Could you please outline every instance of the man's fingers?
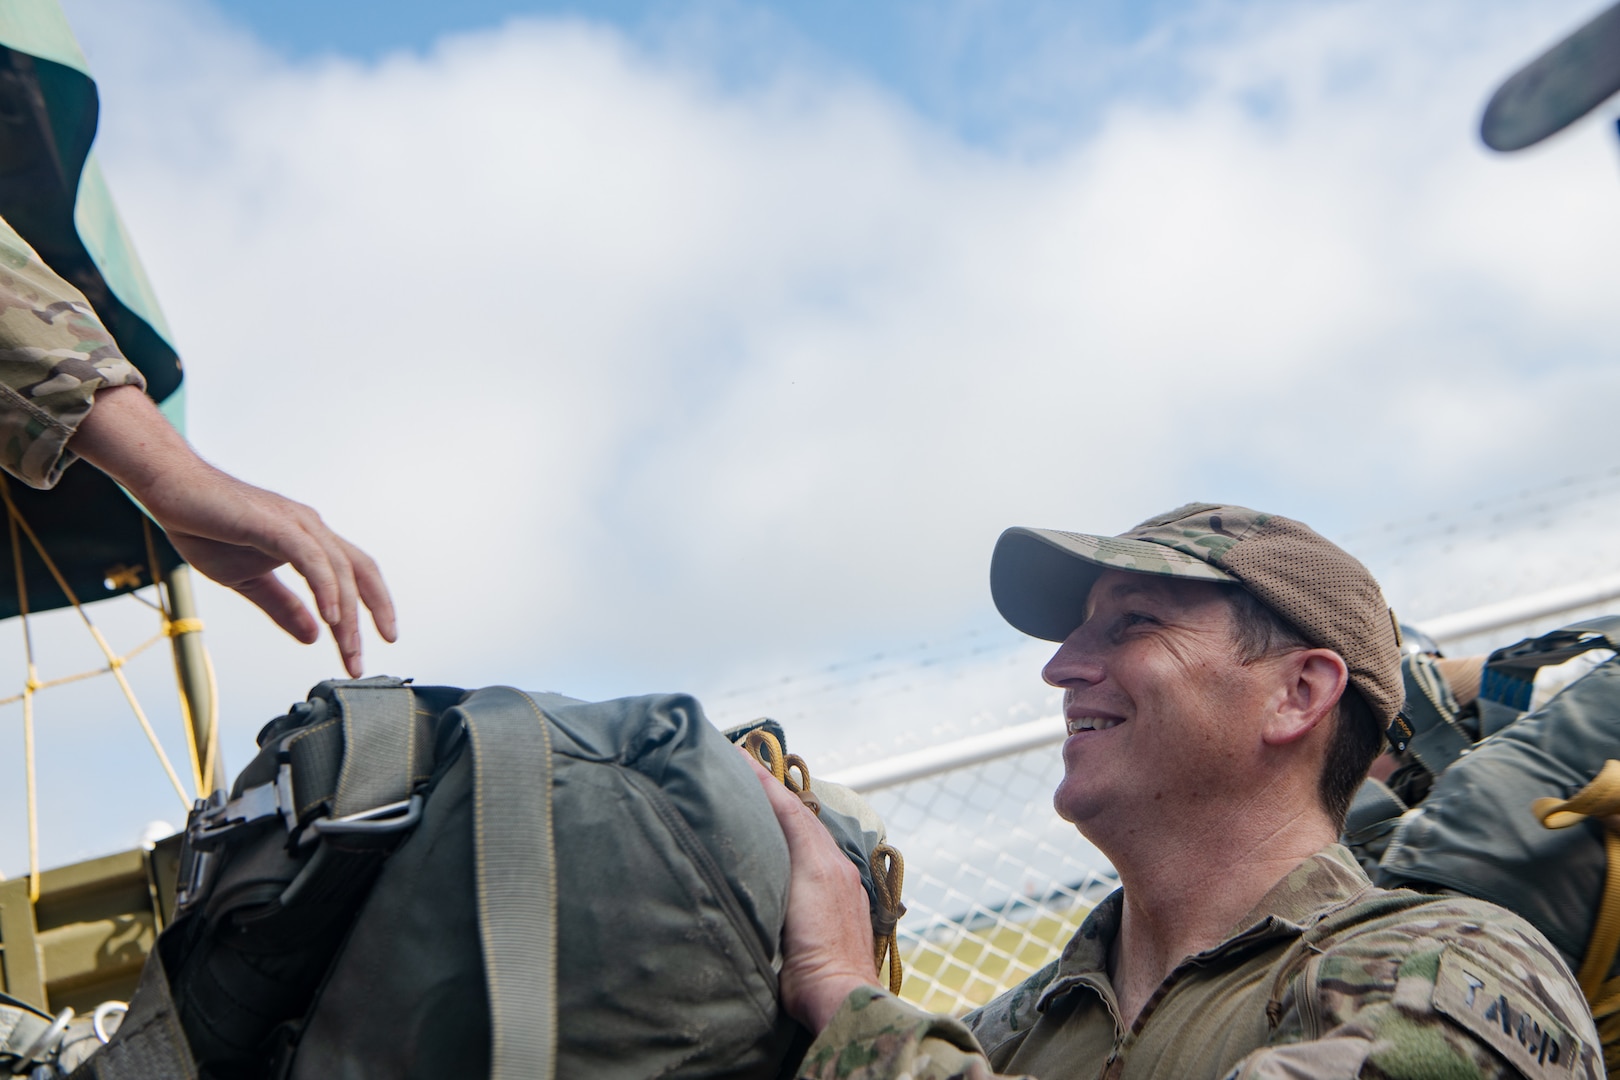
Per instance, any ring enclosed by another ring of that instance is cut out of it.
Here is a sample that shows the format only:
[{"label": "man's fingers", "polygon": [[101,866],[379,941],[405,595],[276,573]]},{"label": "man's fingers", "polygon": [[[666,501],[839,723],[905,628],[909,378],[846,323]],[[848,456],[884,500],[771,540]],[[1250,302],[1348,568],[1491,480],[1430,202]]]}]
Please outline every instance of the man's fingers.
[{"label": "man's fingers", "polygon": [[270,572],[259,577],[236,585],[235,590],[259,607],[282,629],[304,644],[313,644],[319,638],[319,625],[300,599]]},{"label": "man's fingers", "polygon": [[321,620],[330,626],[339,621],[341,614],[337,576],[325,547],[305,530],[295,527],[273,544],[261,543],[256,546],[283,559],[304,579],[312,594]]},{"label": "man's fingers", "polygon": [[371,613],[374,626],[385,641],[392,643],[397,640],[397,626],[395,609],[389,592],[377,564],[365,553],[351,543],[340,539],[350,559],[361,601]]},{"label": "man's fingers", "polygon": [[328,530],[313,511],[301,507],[309,520],[300,515],[293,533],[280,540],[290,566],[304,578],[316,600],[322,619],[330,628],[345,668],[352,677],[358,677],[363,672],[357,609],[357,593],[352,566],[338,538]]},{"label": "man's fingers", "polygon": [[338,618],[335,622],[328,620],[334,638],[345,666],[351,677],[359,677],[363,672],[358,608],[359,598],[352,564],[341,540],[327,529],[316,515],[314,526],[320,530],[317,536],[325,549],[337,583],[338,599]]}]

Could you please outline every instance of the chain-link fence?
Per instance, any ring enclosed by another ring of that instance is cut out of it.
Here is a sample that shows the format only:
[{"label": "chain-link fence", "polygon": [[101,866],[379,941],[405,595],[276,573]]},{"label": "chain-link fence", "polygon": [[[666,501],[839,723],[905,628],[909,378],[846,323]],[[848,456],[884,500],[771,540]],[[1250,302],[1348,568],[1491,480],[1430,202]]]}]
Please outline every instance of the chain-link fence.
[{"label": "chain-link fence", "polygon": [[1093,904],[1115,886],[1107,862],[1051,809],[1050,796],[1064,770],[1056,748],[1046,747],[875,792],[869,796],[906,859],[905,902],[909,908],[898,932],[907,973],[901,994],[933,1011],[959,1014],[983,1003],[1047,963],[1075,931]]}]

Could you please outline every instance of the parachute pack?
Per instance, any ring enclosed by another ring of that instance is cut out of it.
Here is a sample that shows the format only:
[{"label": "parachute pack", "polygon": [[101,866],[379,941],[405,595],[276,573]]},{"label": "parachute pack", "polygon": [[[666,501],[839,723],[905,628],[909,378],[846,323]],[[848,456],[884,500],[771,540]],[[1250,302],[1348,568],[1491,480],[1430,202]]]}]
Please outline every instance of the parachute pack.
[{"label": "parachute pack", "polygon": [[[324,684],[259,734],[260,751],[234,785],[193,810],[182,855],[176,917],[160,937],[119,1030],[74,1074],[95,1080],[424,1078],[699,1077],[773,1078],[790,1072],[810,1040],[778,1006],[777,975],[789,869],[785,842],[753,770],[690,696],[666,695],[594,703],[495,686],[471,691],[376,678]],[[878,939],[892,944],[901,869],[875,814],[851,791],[810,779],[802,761],[784,754],[780,727],[765,721],[735,733],[812,807],[863,874]]]},{"label": "parachute pack", "polygon": [[1432,658],[1419,654],[1403,659],[1407,704],[1389,734],[1402,763],[1385,784],[1370,778],[1359,791],[1346,820],[1344,840],[1380,887],[1460,892],[1494,902],[1526,918],[1551,941],[1572,968],[1593,1010],[1611,1075],[1620,1067],[1620,852],[1620,746],[1620,655],[1604,660],[1535,711],[1528,711],[1537,672],[1602,648],[1620,652],[1620,616],[1589,620],[1495,651],[1485,662],[1477,701],[1462,709]]}]

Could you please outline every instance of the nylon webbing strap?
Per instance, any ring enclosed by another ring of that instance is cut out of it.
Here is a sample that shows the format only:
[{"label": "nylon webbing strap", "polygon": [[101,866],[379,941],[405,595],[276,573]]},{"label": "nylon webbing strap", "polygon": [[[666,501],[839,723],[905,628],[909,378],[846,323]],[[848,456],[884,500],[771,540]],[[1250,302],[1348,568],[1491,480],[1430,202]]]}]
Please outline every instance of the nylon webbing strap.
[{"label": "nylon webbing strap", "polygon": [[466,725],[473,757],[474,843],[479,921],[491,1022],[492,1047],[490,1080],[553,1080],[557,1040],[556,995],[556,923],[557,889],[552,828],[552,761],[547,721],[530,697],[505,686],[476,690],[458,709]]},{"label": "nylon webbing strap", "polygon": [[1437,776],[1457,760],[1472,743],[1452,721],[1455,714],[1455,702],[1441,677],[1431,664],[1418,662],[1414,659],[1402,663],[1406,694],[1403,710],[1411,729],[1407,749],[1431,774]]},{"label": "nylon webbing strap", "polygon": [[[1595,648],[1608,648],[1620,651],[1620,616],[1608,616],[1583,621],[1495,651],[1489,657],[1486,667],[1487,678],[1492,671],[1533,679],[1535,671],[1542,667],[1564,662]],[[1511,702],[1499,697],[1495,700]]]},{"label": "nylon webbing strap", "polygon": [[95,1080],[198,1080],[198,1072],[172,1000],[168,979],[158,952],[154,949],[147,959],[129,1009],[110,1041],[73,1072],[73,1076]]},{"label": "nylon webbing strap", "polygon": [[337,685],[332,691],[341,706],[344,740],[343,762],[333,801],[333,817],[342,817],[398,802],[408,797],[416,770],[416,725],[414,721],[414,696],[409,687],[397,680],[380,678]]},{"label": "nylon webbing strap", "polygon": [[38,1015],[35,1009],[8,995],[0,994],[0,1051],[18,1058],[23,1052],[31,1048],[52,1025],[52,1017]]},{"label": "nylon webbing strap", "polygon": [[1536,674],[1540,668],[1565,662],[1594,649],[1607,648],[1620,651],[1620,616],[1608,616],[1585,620],[1492,652],[1483,669],[1478,703],[1482,737],[1494,734],[1528,710],[1532,699]]}]

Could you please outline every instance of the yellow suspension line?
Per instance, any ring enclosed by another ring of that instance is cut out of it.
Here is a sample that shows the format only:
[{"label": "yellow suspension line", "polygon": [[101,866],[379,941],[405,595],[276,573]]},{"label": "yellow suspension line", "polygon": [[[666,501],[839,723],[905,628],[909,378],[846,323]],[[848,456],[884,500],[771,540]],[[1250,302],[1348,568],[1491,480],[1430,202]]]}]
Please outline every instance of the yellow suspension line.
[{"label": "yellow suspension line", "polygon": [[199,796],[213,789],[214,778],[218,757],[220,713],[219,702],[218,683],[210,652],[205,645],[202,650],[204,665],[207,681],[212,720],[209,728],[202,770],[202,774],[206,781],[206,786],[199,789]]},{"label": "yellow suspension line", "polygon": [[[31,903],[37,901],[39,896],[38,836],[33,708],[33,696],[38,684],[32,646],[28,599],[15,512],[9,512],[8,522],[16,578],[19,615],[23,631],[27,672],[24,690],[22,695],[24,718],[25,780],[29,862],[29,896]],[[10,508],[9,493],[7,503]]]},{"label": "yellow suspension line", "polygon": [[[82,681],[111,673],[111,667],[105,666],[48,680],[36,681],[33,688],[36,692]],[[165,635],[160,632],[124,654],[123,659],[127,662],[134,659],[153,646],[164,639]],[[23,701],[26,693],[19,693],[0,699],[0,707]]]},{"label": "yellow suspension line", "polygon": [[122,670],[125,660],[114,652],[90,619],[65,579],[30,526],[17,510],[4,477],[0,475],[0,498],[4,501],[11,520],[26,534],[32,545],[104,654],[110,669],[177,794],[185,810],[189,813],[192,801],[187,795],[182,783]]},{"label": "yellow suspension line", "polygon": [[[201,631],[201,619],[175,620],[158,558],[150,520],[143,515],[142,524],[150,571],[157,594],[164,633],[172,639],[183,633]],[[196,791],[200,799],[212,787],[211,782],[205,784],[203,754],[199,753],[194,720],[177,649],[171,648],[181,715]],[[213,749],[210,745],[207,752],[211,758]],[[210,742],[214,738],[211,727]]]}]

